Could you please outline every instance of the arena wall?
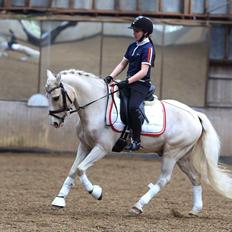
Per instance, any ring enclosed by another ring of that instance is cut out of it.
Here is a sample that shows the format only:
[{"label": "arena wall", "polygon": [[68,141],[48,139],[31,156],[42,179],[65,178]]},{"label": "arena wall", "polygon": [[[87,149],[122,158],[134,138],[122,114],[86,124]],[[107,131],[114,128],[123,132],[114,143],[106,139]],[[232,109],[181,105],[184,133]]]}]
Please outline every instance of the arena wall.
[{"label": "arena wall", "polygon": [[44,151],[72,151],[76,150],[78,142],[74,125],[77,123],[78,119],[77,117],[71,116],[62,129],[56,129],[50,126],[48,122],[48,107],[28,107],[26,102],[18,102],[0,101],[0,123],[1,127],[0,132],[0,149],[8,149],[8,150],[17,148],[24,150],[32,149]]}]

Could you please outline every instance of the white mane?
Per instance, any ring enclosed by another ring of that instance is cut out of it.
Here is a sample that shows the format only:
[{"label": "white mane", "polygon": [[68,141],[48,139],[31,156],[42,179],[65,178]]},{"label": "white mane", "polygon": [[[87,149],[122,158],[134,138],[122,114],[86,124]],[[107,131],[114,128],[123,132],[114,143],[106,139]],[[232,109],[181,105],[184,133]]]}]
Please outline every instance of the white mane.
[{"label": "white mane", "polygon": [[99,77],[91,73],[86,72],[82,70],[70,69],[68,70],[64,70],[59,72],[58,75],[67,75],[71,74],[79,76],[91,77],[94,78],[99,79]]}]

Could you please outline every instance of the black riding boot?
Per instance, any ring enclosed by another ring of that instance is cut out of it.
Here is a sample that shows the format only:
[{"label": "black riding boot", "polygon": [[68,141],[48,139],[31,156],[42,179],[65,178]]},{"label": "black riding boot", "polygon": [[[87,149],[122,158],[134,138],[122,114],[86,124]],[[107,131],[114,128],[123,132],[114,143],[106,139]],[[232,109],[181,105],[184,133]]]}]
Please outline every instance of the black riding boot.
[{"label": "black riding boot", "polygon": [[139,150],[141,146],[141,143],[140,138],[142,123],[141,118],[141,114],[138,108],[135,110],[131,112],[131,118],[130,116],[131,122],[131,127],[133,135],[132,136],[132,143],[130,145],[130,150],[134,150],[132,151]]}]

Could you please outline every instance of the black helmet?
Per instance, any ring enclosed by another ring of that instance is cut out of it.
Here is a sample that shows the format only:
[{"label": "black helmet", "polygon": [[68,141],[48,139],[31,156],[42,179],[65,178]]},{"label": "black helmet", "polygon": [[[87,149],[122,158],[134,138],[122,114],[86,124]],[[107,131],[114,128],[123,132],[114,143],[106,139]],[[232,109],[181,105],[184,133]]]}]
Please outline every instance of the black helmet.
[{"label": "black helmet", "polygon": [[132,29],[139,29],[145,32],[146,34],[146,32],[149,34],[147,35],[152,34],[153,30],[153,24],[151,20],[147,17],[141,16],[137,16],[139,17],[136,17],[129,28]]}]

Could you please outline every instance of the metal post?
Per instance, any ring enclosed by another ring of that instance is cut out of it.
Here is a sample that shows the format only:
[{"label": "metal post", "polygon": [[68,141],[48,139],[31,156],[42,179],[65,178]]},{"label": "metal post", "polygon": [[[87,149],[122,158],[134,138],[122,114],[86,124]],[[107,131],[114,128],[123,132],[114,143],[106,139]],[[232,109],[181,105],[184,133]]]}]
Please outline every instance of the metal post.
[{"label": "metal post", "polygon": [[100,41],[100,53],[99,68],[99,76],[102,76],[102,69],[103,61],[102,63],[103,57],[103,47],[104,33],[103,34],[104,26],[102,21],[101,26]]},{"label": "metal post", "polygon": [[163,10],[163,6],[162,2],[163,4],[162,0],[158,0],[158,6],[159,4],[158,8],[159,6],[158,11],[158,12],[162,12]]},{"label": "metal post", "polygon": [[12,7],[12,5],[11,0],[4,0],[4,7],[8,8]]},{"label": "metal post", "polygon": [[183,12],[185,14],[189,14],[190,12],[190,10],[191,0],[184,0],[184,2],[183,9],[184,7]]},{"label": "metal post", "polygon": [[[40,53],[39,58],[39,62],[38,66],[39,64],[38,71],[38,80],[37,89],[37,93],[40,93],[41,89],[41,75],[42,59],[42,46],[40,42],[39,49]],[[41,30],[42,28],[42,21],[40,21],[40,30],[43,31]],[[40,37],[40,41],[42,41],[42,33],[41,33]]]},{"label": "metal post", "polygon": [[163,97],[163,81],[164,69],[163,71],[164,67],[164,48],[165,38],[165,34],[164,29],[165,25],[162,25],[163,28],[162,33],[161,54],[161,68],[160,83],[160,99],[164,98]]}]

